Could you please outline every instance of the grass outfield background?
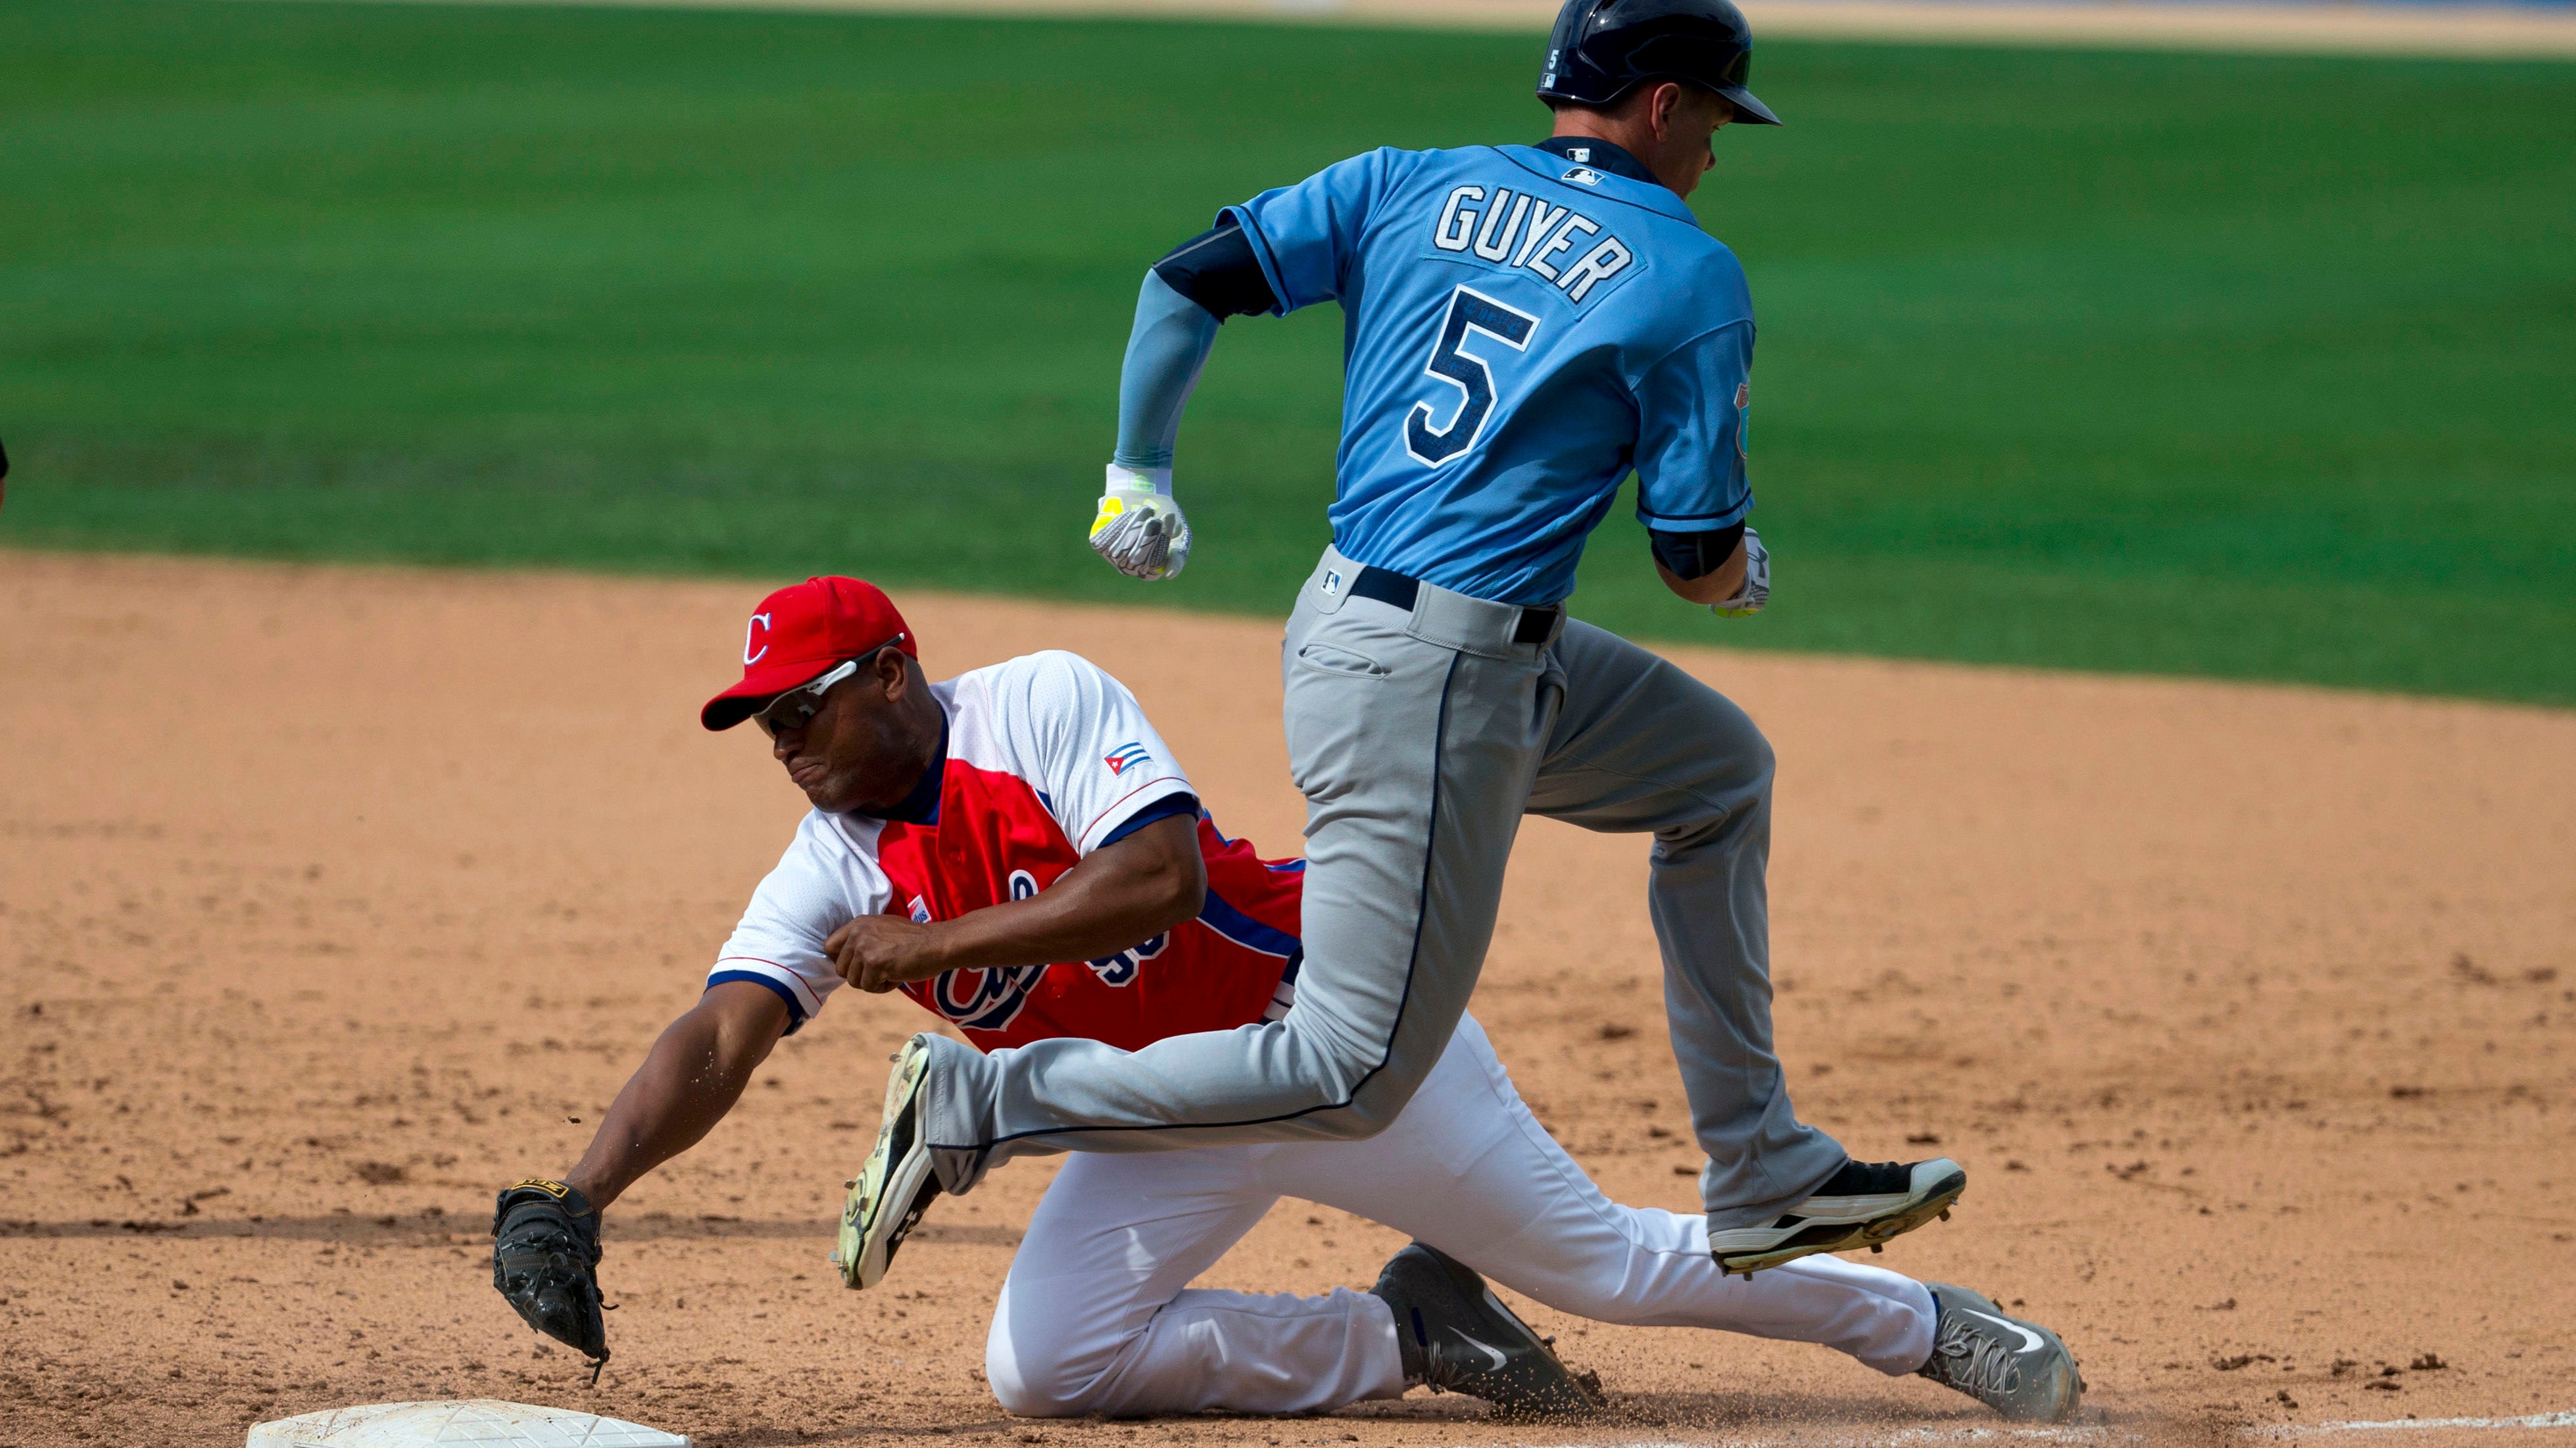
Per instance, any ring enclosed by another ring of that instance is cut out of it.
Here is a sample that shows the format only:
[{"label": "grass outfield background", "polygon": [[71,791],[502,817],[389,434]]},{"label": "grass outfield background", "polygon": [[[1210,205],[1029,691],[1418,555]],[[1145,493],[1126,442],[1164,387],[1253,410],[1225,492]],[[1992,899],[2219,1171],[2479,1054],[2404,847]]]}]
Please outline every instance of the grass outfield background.
[{"label": "grass outfield background", "polygon": [[[1536,39],[1314,28],[691,12],[0,0],[0,427],[15,460],[0,544],[778,575],[856,570],[888,582],[1278,613],[1321,542],[1338,408],[1339,313],[1231,322],[1183,430],[1180,479],[1200,540],[1191,573],[1171,587],[1127,585],[1083,546],[1135,286],[1147,262],[1229,202],[1367,147],[1536,138],[1545,116],[1527,95]],[[1634,635],[1743,645],[2289,679],[2576,704],[2576,66],[1775,44],[1761,47],[1756,86],[1793,124],[1724,132],[1699,213],[1747,261],[1763,326],[1753,443],[1759,521],[1778,558],[1779,602],[1761,620],[1723,624],[1663,596],[1624,504],[1595,538],[1576,611]]]}]

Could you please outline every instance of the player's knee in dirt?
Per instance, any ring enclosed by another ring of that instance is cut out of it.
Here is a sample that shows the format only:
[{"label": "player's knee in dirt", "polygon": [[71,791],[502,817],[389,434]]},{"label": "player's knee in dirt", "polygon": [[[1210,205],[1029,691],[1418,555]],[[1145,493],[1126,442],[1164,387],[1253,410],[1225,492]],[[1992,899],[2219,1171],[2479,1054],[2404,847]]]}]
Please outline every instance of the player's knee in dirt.
[{"label": "player's knee in dirt", "polygon": [[1102,1379],[1101,1365],[1076,1363],[1076,1344],[1066,1335],[1048,1330],[1042,1314],[1022,1314],[1017,1320],[1005,1310],[998,1310],[987,1342],[986,1378],[998,1405],[1014,1415],[1033,1417],[1075,1417],[1094,1410],[1093,1398]]},{"label": "player's knee in dirt", "polygon": [[1070,1403],[1058,1384],[1032,1381],[1018,1370],[1017,1365],[997,1356],[988,1355],[987,1368],[988,1385],[999,1405],[1010,1414],[1026,1417],[1059,1417],[1080,1416],[1085,1409]]}]

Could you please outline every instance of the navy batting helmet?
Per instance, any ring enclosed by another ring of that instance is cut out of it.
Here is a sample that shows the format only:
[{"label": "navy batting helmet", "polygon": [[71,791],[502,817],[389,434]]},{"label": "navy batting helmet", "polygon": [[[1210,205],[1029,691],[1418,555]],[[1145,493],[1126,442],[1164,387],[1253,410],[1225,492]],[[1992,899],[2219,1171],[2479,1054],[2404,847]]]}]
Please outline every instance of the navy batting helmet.
[{"label": "navy batting helmet", "polygon": [[1775,114],[1745,88],[1752,39],[1748,22],[1732,0],[1567,0],[1555,23],[1537,94],[1542,100],[1608,105],[1649,80],[1682,80],[1715,92],[1733,104],[1738,122],[1781,125]]}]

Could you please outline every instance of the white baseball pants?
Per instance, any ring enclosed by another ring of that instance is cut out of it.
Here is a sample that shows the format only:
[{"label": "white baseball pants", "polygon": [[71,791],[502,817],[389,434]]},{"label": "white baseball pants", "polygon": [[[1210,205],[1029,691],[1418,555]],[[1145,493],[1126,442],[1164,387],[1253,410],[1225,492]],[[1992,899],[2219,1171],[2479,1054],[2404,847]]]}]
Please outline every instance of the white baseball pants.
[{"label": "white baseball pants", "polygon": [[1431,1074],[1391,1128],[1368,1140],[1245,1144],[1138,1155],[1072,1154],[1041,1202],[1004,1284],[988,1338],[987,1373],[1005,1409],[1028,1416],[1131,1415],[1223,1409],[1259,1413],[1307,1413],[1404,1392],[1393,1320],[1378,1297],[1344,1288],[1313,1297],[1186,1289],[1285,1195],[1347,1210],[1442,1249],[1499,1284],[1566,1313],[1611,1323],[1709,1328],[1827,1345],[1891,1376],[1919,1369],[1932,1350],[1935,1306],[1926,1288],[1898,1273],[1816,1256],[1740,1279],[1718,1272],[1701,1217],[1613,1204],[1529,1113],[1475,1019],[1465,1016]]}]

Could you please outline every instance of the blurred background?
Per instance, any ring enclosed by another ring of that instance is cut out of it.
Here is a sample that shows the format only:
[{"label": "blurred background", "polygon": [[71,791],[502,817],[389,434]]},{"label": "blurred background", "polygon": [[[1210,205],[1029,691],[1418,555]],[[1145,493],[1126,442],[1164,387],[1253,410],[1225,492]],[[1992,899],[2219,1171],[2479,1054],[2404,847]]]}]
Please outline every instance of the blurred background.
[{"label": "blurred background", "polygon": [[[1140,591],[1084,547],[1136,285],[1148,263],[1227,204],[1361,150],[1542,138],[1547,117],[1529,94],[1543,27],[1455,32],[1333,23],[473,5],[0,0],[0,430],[13,458],[0,545],[778,577],[843,570],[889,583],[1277,614],[1323,541],[1339,395],[1339,314],[1230,323],[1183,429],[1178,476],[1200,543],[1184,580]],[[1759,44],[1754,86],[1791,124],[1724,131],[1697,212],[1747,263],[1762,328],[1752,449],[1760,525],[1778,557],[1778,602],[1763,619],[1725,627],[1662,596],[1625,505],[1597,535],[1574,609],[1630,635],[1760,647],[2287,680],[2576,703],[2576,71],[2570,60],[1784,40]]]}]

